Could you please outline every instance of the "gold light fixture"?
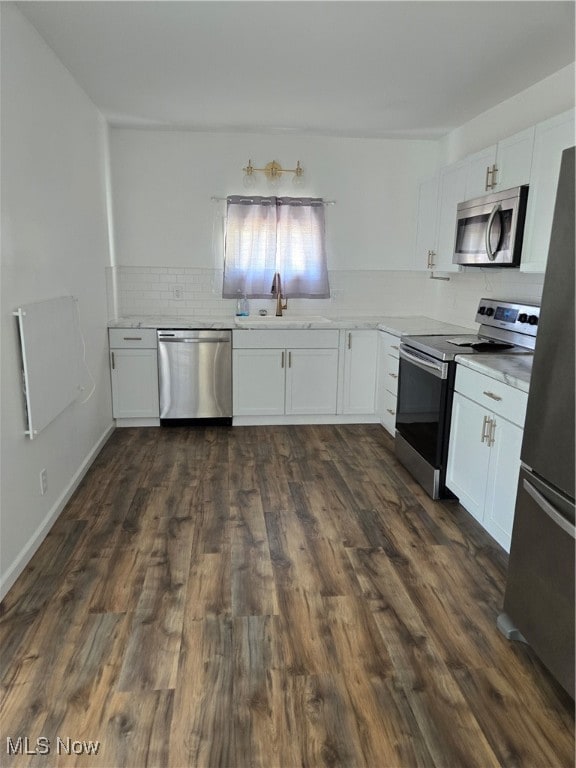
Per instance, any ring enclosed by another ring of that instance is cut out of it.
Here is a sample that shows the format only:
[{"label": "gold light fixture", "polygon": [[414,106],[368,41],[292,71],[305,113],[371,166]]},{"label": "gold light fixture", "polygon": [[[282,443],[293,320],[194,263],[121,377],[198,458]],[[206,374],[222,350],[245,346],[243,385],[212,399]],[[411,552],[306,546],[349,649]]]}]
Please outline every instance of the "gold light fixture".
[{"label": "gold light fixture", "polygon": [[295,181],[303,176],[303,169],[298,161],[295,169],[285,169],[275,160],[266,164],[264,168],[258,168],[252,165],[251,159],[249,160],[248,165],[243,169],[245,174],[245,180],[254,180],[254,176],[255,172],[263,172],[269,181],[274,183],[279,181],[283,174],[288,173],[293,173]]}]

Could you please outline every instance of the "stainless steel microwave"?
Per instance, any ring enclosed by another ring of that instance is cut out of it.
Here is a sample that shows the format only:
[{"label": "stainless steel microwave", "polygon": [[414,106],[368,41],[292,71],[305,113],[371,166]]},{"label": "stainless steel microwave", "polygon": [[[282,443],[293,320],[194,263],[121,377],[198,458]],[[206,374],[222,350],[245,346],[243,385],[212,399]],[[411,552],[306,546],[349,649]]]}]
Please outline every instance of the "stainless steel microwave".
[{"label": "stainless steel microwave", "polygon": [[528,186],[524,185],[484,196],[458,204],[453,263],[465,266],[517,267],[520,262],[528,193]]}]

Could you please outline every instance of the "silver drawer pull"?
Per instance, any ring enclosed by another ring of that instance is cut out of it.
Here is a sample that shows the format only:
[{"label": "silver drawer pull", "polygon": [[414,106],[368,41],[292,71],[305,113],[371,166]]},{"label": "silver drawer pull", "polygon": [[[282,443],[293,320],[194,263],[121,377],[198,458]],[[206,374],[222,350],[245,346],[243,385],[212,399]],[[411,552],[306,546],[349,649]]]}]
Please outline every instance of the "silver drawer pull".
[{"label": "silver drawer pull", "polygon": [[391,345],[391,348],[397,350],[399,350],[399,346],[397,345]]},{"label": "silver drawer pull", "polygon": [[389,373],[388,375],[393,378],[396,379],[398,378],[398,375],[393,373]]},{"label": "silver drawer pull", "polygon": [[496,401],[501,401],[502,397],[492,392],[488,391],[484,391],[483,394],[492,399]]},{"label": "silver drawer pull", "polygon": [[128,337],[124,336],[123,339],[123,340],[130,341],[141,341],[142,339],[142,337]]},{"label": "silver drawer pull", "polygon": [[394,415],[395,415],[395,411],[394,411],[391,409],[388,408],[386,409],[389,414]]}]

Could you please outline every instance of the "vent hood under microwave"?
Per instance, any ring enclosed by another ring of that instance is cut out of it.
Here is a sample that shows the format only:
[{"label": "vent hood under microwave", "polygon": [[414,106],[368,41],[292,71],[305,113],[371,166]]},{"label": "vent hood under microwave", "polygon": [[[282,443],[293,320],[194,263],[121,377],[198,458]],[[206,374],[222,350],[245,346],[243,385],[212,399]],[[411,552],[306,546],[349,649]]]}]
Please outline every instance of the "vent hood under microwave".
[{"label": "vent hood under microwave", "polygon": [[528,193],[528,186],[524,185],[484,196],[458,204],[453,263],[466,266],[518,267],[520,262]]}]

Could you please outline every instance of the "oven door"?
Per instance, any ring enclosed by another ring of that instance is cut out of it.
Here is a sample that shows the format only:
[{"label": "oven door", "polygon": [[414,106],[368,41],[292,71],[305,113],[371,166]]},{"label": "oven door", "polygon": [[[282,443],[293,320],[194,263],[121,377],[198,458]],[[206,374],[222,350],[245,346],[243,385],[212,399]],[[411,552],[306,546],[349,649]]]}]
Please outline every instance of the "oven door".
[{"label": "oven door", "polygon": [[396,434],[395,449],[396,457],[428,493],[433,499],[453,498],[453,494],[447,489],[445,483],[450,425],[450,411],[452,404],[455,365],[451,362],[444,363],[401,343],[400,348],[400,369],[398,383],[398,399],[396,411]]},{"label": "oven door", "polygon": [[443,467],[445,460],[447,438],[446,429],[451,397],[451,385],[450,380],[451,364],[437,360],[423,353],[401,344],[396,424],[397,433],[408,443],[427,464],[436,469]]},{"label": "oven door", "polygon": [[470,266],[519,266],[520,259],[527,193],[527,187],[511,189],[509,197],[504,194],[492,195],[458,205],[455,243],[453,263]]}]

